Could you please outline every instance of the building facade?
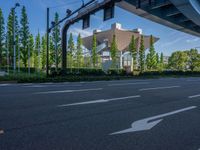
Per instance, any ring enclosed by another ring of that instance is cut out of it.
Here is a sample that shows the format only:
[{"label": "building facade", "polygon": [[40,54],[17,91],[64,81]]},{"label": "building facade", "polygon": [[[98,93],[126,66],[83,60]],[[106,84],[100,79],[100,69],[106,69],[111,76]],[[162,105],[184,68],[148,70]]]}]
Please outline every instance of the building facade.
[{"label": "building facade", "polygon": [[[119,62],[117,65],[120,68],[124,68],[130,70],[131,70],[132,66],[132,59],[131,55],[129,51],[129,47],[132,36],[134,36],[136,44],[136,48],[138,52],[139,51],[141,36],[145,37],[144,38],[144,45],[145,49],[148,49],[150,46],[150,36],[144,35],[143,36],[142,29],[138,29],[130,30],[123,29],[121,24],[117,23],[111,25],[111,29],[106,31],[94,30],[93,33],[94,34],[96,35],[97,43],[97,52],[100,56],[102,60],[103,66],[105,65],[105,67],[110,65],[106,65],[107,64],[111,64],[112,58],[111,60],[111,55],[110,51],[111,47],[111,44],[113,40],[113,35],[115,35],[116,39],[117,46],[118,50],[117,54]],[[93,36],[94,35],[83,38],[83,44],[91,53],[92,48]],[[160,38],[152,37],[154,38],[154,42],[157,42],[159,39]]]}]

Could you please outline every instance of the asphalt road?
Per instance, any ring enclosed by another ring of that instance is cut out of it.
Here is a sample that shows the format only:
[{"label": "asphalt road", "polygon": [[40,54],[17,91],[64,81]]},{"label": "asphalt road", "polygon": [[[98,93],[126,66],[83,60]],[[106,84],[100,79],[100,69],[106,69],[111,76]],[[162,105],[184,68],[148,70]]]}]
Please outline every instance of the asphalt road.
[{"label": "asphalt road", "polygon": [[0,84],[0,150],[200,150],[200,78],[167,78],[165,79],[132,80],[114,81],[91,82],[69,83],[26,84]]}]

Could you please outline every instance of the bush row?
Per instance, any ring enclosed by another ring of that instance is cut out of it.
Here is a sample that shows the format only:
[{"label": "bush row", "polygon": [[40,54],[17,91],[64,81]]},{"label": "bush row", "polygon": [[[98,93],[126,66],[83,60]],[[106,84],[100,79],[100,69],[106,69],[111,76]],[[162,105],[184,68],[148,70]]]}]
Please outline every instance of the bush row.
[{"label": "bush row", "polygon": [[68,68],[64,70],[60,69],[57,72],[54,67],[53,69],[52,67],[51,72],[51,77],[62,76],[75,75],[86,76],[84,75],[91,76],[97,76],[112,75],[118,75],[122,76],[123,75],[127,75],[125,70],[121,69],[111,69],[106,72],[105,73],[102,69],[86,68]]}]

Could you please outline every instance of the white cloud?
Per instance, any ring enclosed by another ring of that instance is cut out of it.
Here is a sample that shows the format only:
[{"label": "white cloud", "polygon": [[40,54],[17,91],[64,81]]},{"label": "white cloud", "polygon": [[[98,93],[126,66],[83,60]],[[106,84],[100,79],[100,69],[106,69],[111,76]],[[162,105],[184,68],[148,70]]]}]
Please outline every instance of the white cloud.
[{"label": "white cloud", "polygon": [[186,42],[189,43],[198,42],[200,39],[200,38],[194,38],[192,39],[187,39]]},{"label": "white cloud", "polygon": [[79,32],[80,33],[82,37],[86,37],[92,35],[93,34],[93,30],[89,29],[91,30],[83,30],[79,28],[73,28],[69,31],[75,36],[78,36]]}]

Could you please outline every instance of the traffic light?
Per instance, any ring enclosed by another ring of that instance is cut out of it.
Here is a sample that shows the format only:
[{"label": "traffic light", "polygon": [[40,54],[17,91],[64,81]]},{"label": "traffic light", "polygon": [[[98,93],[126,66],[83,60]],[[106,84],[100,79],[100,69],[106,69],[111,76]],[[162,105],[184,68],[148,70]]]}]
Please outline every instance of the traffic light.
[{"label": "traffic light", "polygon": [[83,20],[83,27],[81,28],[85,29],[90,27],[90,15],[88,15],[84,17]]},{"label": "traffic light", "polygon": [[114,3],[112,3],[108,5],[104,8],[104,21],[114,18],[114,11],[115,7],[114,9]]}]

